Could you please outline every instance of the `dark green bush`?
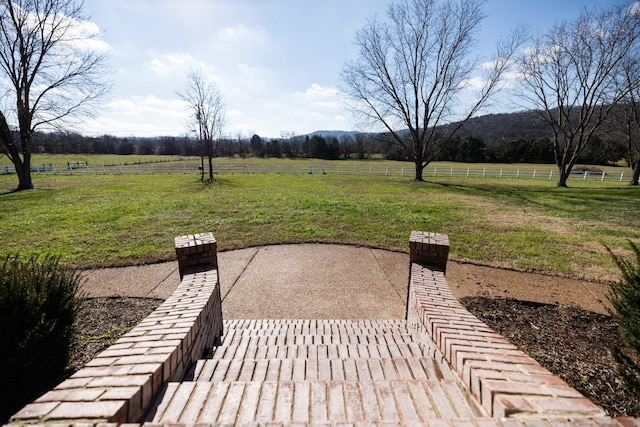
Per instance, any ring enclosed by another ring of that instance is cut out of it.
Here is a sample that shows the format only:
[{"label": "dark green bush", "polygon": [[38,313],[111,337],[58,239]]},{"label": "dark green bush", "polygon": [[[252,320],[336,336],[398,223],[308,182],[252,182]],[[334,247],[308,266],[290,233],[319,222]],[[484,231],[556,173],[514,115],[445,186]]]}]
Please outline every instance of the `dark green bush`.
[{"label": "dark green bush", "polygon": [[612,348],[612,353],[618,364],[618,370],[630,389],[640,395],[640,367],[637,362],[640,357],[640,248],[631,241],[630,245],[635,255],[635,261],[629,261],[616,256],[609,250],[611,255],[621,271],[622,279],[611,284],[611,291],[608,299],[612,307],[610,313],[619,326],[620,336],[635,354],[628,354],[620,348]]},{"label": "dark green bush", "polygon": [[9,417],[27,403],[31,401],[60,381],[64,376],[74,342],[76,318],[82,303],[80,292],[80,273],[66,268],[60,264],[58,257],[34,257],[23,259],[17,255],[11,255],[0,260],[0,397],[0,424],[6,422]]},{"label": "dark green bush", "polygon": [[619,325],[621,335],[625,342],[634,350],[637,355],[640,355],[640,248],[632,242],[630,242],[631,247],[635,255],[635,262],[625,260],[612,254],[614,260],[620,269],[622,276],[622,280],[615,282],[611,284],[611,292],[609,296],[609,300],[613,308],[610,313]]}]

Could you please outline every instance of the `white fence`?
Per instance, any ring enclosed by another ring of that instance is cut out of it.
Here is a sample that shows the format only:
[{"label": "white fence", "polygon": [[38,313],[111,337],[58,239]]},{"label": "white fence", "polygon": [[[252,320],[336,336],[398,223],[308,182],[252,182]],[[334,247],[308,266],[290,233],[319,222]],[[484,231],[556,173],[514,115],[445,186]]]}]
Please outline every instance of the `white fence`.
[{"label": "white fence", "polygon": [[[307,166],[295,165],[282,166],[230,165],[214,165],[214,174],[306,174],[339,175],[414,176],[414,170],[413,166],[342,166],[338,165],[324,166],[311,165]],[[200,167],[181,165],[171,165],[141,164],[139,165],[88,166],[57,167],[52,165],[32,165],[32,173],[37,174],[94,175],[119,175],[132,174],[136,175],[171,174],[201,174]],[[423,171],[423,176],[426,180],[430,177],[475,177],[555,180],[558,175],[557,169],[545,167],[533,169],[507,168],[478,168],[428,167]],[[601,181],[624,181],[627,176],[624,171],[619,173],[584,171],[574,171],[571,177],[584,180]],[[14,166],[0,166],[0,175],[15,174]],[[205,165],[205,174],[209,170]]]}]

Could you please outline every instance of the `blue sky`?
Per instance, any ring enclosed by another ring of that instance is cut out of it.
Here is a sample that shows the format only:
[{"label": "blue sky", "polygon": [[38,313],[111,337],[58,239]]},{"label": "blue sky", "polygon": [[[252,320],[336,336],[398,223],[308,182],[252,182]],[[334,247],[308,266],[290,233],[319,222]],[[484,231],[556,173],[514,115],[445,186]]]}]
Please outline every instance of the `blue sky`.
[{"label": "blue sky", "polygon": [[[147,136],[188,134],[187,111],[175,92],[184,86],[187,72],[198,67],[219,88],[225,100],[226,116],[225,134],[231,137],[258,135],[265,137],[279,137],[283,131],[304,134],[318,130],[353,130],[357,127],[351,122],[338,89],[339,77],[344,61],[357,58],[357,51],[352,42],[355,32],[366,24],[367,19],[376,15],[384,17],[389,0],[86,0],[84,11],[103,33],[102,40],[108,47],[114,88],[97,116],[76,130],[88,135]],[[486,0],[487,16],[480,34],[479,50],[489,58],[495,42],[516,24],[526,24],[533,33],[543,33],[557,21],[575,17],[583,7],[606,7],[627,2],[616,0]],[[492,112],[511,112],[514,106],[501,101]]]}]

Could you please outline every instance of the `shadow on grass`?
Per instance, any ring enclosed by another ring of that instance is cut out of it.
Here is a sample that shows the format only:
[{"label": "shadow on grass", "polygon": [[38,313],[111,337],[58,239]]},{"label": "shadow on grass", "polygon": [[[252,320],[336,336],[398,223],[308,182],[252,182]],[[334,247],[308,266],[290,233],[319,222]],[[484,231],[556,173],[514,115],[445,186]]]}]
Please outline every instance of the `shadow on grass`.
[{"label": "shadow on grass", "polygon": [[431,182],[432,185],[441,187],[446,190],[469,196],[478,196],[512,205],[520,206],[524,209],[528,206],[540,208],[550,213],[565,217],[575,217],[576,215],[582,219],[599,219],[602,214],[612,215],[624,217],[635,211],[636,207],[640,208],[640,195],[638,191],[628,186],[617,188],[594,188],[574,187],[566,188],[551,186],[547,187],[539,186],[513,186],[500,184],[492,185],[473,183],[443,183]]},{"label": "shadow on grass", "polygon": [[3,196],[19,193],[27,192],[36,189],[34,188],[30,189],[26,190],[27,189],[22,189],[14,188],[16,189],[7,190],[3,192],[0,192],[0,197]]},{"label": "shadow on grass", "polygon": [[203,180],[198,180],[202,187],[202,189],[206,189],[210,187],[214,188],[215,187],[237,187],[237,185],[233,184],[231,180],[223,177],[218,176],[213,178],[213,180],[207,178]]}]

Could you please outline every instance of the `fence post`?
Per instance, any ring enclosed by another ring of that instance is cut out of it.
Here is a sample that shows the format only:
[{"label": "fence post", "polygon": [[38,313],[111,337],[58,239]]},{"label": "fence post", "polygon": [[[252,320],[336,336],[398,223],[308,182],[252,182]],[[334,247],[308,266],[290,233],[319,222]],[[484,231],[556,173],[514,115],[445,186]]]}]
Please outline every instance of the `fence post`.
[{"label": "fence post", "polygon": [[588,172],[589,171],[586,171],[584,172],[583,181],[586,181],[587,180]]},{"label": "fence post", "polygon": [[534,169],[532,177],[532,179],[535,179],[536,177],[537,171],[538,170]]},{"label": "fence post", "polygon": [[601,182],[603,182],[605,179],[606,172],[604,171],[603,170],[601,178]]},{"label": "fence post", "polygon": [[623,181],[624,173],[623,171],[620,176],[620,182],[622,182]]},{"label": "fence post", "polygon": [[553,170],[550,170],[549,179],[551,180],[553,176]]},{"label": "fence post", "polygon": [[437,167],[435,167],[434,170],[434,177],[438,176],[437,175]]},{"label": "fence post", "polygon": [[502,178],[503,176],[503,170],[501,167],[499,177]]},{"label": "fence post", "polygon": [[517,169],[516,179],[517,178],[521,177],[520,176],[520,169]]}]

